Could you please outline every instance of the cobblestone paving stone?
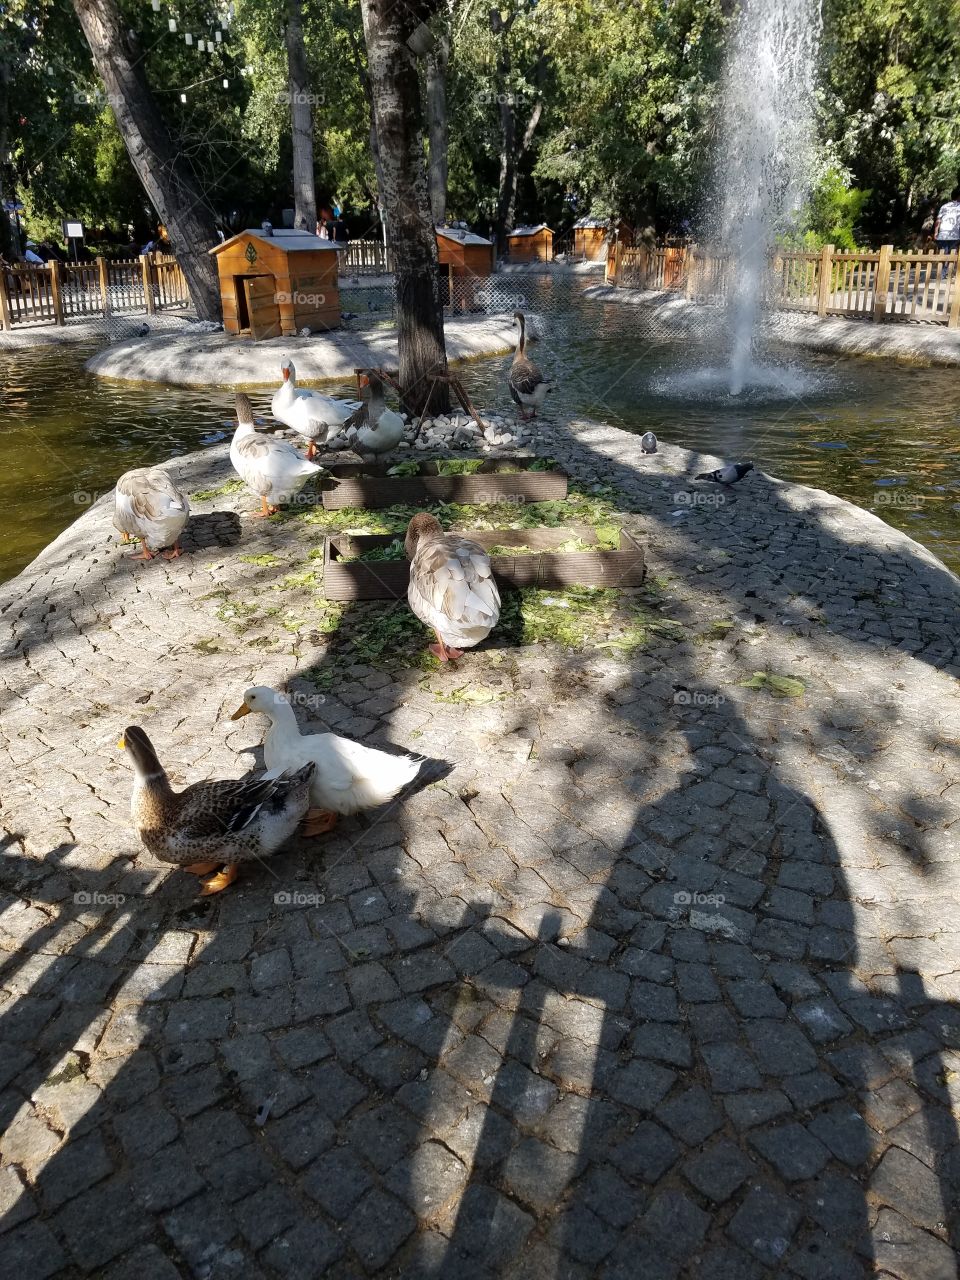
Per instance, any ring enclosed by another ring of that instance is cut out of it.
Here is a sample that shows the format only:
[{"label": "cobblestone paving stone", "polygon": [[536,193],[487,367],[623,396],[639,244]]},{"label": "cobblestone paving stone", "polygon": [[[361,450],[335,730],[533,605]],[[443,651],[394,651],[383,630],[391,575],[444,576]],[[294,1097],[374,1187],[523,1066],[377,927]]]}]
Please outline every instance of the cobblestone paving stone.
[{"label": "cobblestone paving stone", "polygon": [[[141,1280],[366,1276],[543,1278],[955,1277],[960,1177],[959,583],[931,555],[875,518],[827,495],[755,475],[714,506],[690,501],[689,475],[716,463],[672,448],[639,459],[633,437],[592,422],[545,426],[546,446],[582,482],[612,484],[664,587],[665,626],[644,651],[485,648],[443,674],[344,666],[309,721],[449,762],[450,774],[402,802],[252,869],[223,897],[197,900],[194,878],[150,862],[129,831],[130,766],[113,744],[126,723],[144,723],[178,782],[241,772],[262,726],[225,719],[249,683],[275,683],[316,696],[301,674],[325,659],[335,635],[233,626],[224,599],[259,601],[306,551],[296,528],[239,519],[253,504],[235,495],[196,502],[182,561],[131,565],[115,550],[108,505],[99,503],[0,592],[7,648],[0,670],[3,830],[0,1248],[6,1276]],[[222,450],[178,460],[189,490],[214,487],[230,475]],[[805,696],[780,699],[741,684],[759,670],[801,677]],[[468,681],[490,692],[486,705],[443,700]]]}]

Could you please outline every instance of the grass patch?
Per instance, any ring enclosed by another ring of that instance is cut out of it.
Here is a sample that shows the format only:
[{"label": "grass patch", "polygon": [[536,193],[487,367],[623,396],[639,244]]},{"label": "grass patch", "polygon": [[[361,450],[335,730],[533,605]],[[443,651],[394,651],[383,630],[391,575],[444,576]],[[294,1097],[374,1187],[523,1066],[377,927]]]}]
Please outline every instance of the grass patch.
[{"label": "grass patch", "polygon": [[238,558],[241,562],[262,567],[266,567],[275,566],[283,563],[282,559],[274,554],[269,552],[256,555],[243,555]]},{"label": "grass patch", "polygon": [[426,507],[409,504],[399,504],[375,511],[359,508],[327,510],[321,506],[308,506],[281,511],[268,519],[275,523],[286,523],[292,520],[319,528],[328,533],[383,534],[397,535],[405,532],[411,518],[425,510],[434,515],[445,530],[509,528],[514,529],[545,527],[557,528],[568,524],[613,525],[618,511],[609,499],[613,492],[606,486],[600,486],[601,494],[571,490],[567,499],[534,503],[513,503],[473,504],[439,503]]},{"label": "grass patch", "polygon": [[750,679],[738,682],[739,687],[754,689],[764,689],[777,698],[798,698],[803,696],[806,691],[806,684],[798,678],[766,672],[755,672]]},{"label": "grass patch", "polygon": [[237,493],[245,489],[245,484],[241,479],[237,478],[228,481],[216,488],[196,491],[189,496],[193,499],[199,501],[206,501],[219,497]]}]

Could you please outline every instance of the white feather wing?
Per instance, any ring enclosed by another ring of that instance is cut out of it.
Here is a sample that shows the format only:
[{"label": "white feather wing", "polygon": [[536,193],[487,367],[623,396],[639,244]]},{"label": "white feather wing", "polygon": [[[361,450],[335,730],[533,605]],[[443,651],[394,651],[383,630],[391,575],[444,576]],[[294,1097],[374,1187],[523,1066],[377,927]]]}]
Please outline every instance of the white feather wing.
[{"label": "white feather wing", "polygon": [[457,647],[471,647],[486,637],[497,623],[500,611],[500,599],[489,557],[478,544],[457,535],[444,535],[420,545],[411,564],[408,600],[414,613],[429,626],[437,630],[447,644]]}]

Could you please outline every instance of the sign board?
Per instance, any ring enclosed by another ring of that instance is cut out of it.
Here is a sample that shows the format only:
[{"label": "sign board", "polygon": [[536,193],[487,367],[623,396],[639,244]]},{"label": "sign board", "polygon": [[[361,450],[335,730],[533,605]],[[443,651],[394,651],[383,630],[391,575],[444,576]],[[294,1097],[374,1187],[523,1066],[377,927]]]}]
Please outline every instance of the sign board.
[{"label": "sign board", "polygon": [[8,212],[24,212],[24,204],[18,200],[12,199],[3,200],[3,209]]},{"label": "sign board", "polygon": [[84,235],[83,225],[82,222],[65,220],[63,223],[64,236],[68,239],[82,239]]}]

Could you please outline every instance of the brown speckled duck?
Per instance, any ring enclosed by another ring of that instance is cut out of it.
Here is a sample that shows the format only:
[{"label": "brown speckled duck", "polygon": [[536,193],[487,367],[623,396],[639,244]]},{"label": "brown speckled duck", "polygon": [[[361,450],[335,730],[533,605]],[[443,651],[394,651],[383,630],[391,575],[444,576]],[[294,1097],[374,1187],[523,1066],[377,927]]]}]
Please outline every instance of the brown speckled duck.
[{"label": "brown speckled duck", "polygon": [[128,749],[136,772],[130,811],[143,846],[157,858],[205,877],[202,893],[207,895],[221,891],[236,879],[240,862],[271,857],[294,833],[308,808],[310,783],[315,766],[312,762],[297,770],[252,774],[235,781],[207,781],[194,784],[179,792],[174,791],[146,733],[138,726],[129,726],[123,733],[117,746]]}]

